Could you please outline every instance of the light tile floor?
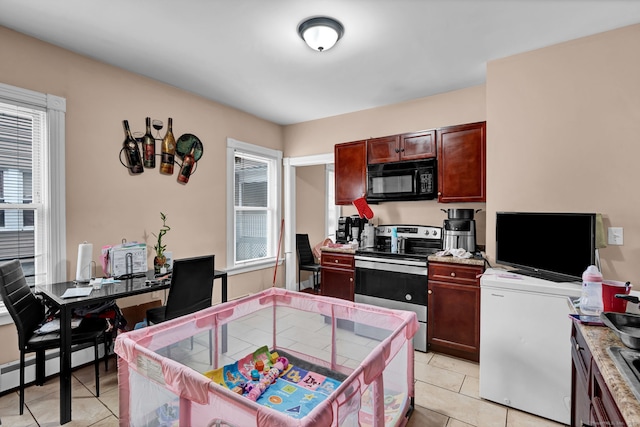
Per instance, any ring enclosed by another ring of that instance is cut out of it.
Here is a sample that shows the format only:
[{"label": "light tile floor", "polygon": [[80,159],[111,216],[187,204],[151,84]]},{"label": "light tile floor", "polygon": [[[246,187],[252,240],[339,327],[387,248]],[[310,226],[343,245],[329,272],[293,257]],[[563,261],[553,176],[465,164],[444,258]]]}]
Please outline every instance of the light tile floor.
[{"label": "light tile floor", "polygon": [[[415,352],[415,399],[416,407],[408,424],[409,427],[533,427],[560,427],[560,424],[494,403],[479,398],[479,364],[439,354]],[[73,375],[72,411],[73,421],[66,426],[118,426],[118,390],[115,358],[111,358],[109,371],[105,372],[101,363],[100,397],[96,399],[93,365],[86,366],[75,371]],[[25,413],[20,417],[18,407],[18,392],[12,392],[0,397],[0,418],[3,427],[42,426],[50,427],[59,425],[59,381],[53,377],[43,387],[31,386],[25,390]],[[301,318],[298,312],[294,323],[291,313],[284,311],[277,314],[277,322],[287,326],[285,332],[277,337],[279,345],[320,357],[328,353],[327,347],[331,329],[320,315],[311,315]],[[258,312],[229,325],[228,360],[223,356],[222,365],[245,355],[255,348],[255,342],[269,341],[271,314]],[[208,367],[208,334],[198,334],[192,351],[189,339],[171,349],[171,358],[178,360],[199,371],[205,371]],[[377,341],[344,332],[343,341],[339,344],[340,352],[339,363],[347,366],[356,367]]]}]

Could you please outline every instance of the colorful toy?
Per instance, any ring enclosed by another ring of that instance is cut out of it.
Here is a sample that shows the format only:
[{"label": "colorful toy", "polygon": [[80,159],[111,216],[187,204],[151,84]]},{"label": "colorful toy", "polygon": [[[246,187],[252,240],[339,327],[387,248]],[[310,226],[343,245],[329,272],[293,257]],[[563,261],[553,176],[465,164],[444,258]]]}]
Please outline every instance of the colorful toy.
[{"label": "colorful toy", "polygon": [[[258,383],[253,386],[248,391],[246,386],[245,388],[246,396],[249,400],[256,401],[272,383],[274,383],[285,368],[285,362],[288,367],[288,359],[281,357],[267,373],[262,377]],[[283,361],[279,360],[283,358]],[[253,370],[252,375],[253,377]]]},{"label": "colorful toy", "polygon": [[261,360],[259,360],[255,362],[255,369],[259,371],[260,372],[262,372],[265,368],[264,362]]},{"label": "colorful toy", "polygon": [[253,369],[251,372],[251,379],[254,381],[259,381],[260,379],[260,373],[257,369]]}]

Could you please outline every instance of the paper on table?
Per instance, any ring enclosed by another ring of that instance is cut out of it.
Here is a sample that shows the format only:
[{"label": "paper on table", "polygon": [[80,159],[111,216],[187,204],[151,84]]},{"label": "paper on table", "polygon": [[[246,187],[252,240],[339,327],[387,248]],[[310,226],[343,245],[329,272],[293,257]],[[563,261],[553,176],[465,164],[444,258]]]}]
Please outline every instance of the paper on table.
[{"label": "paper on table", "polygon": [[76,288],[68,288],[61,297],[64,298],[69,298],[82,297],[90,295],[90,294],[93,289],[92,287],[80,287]]}]

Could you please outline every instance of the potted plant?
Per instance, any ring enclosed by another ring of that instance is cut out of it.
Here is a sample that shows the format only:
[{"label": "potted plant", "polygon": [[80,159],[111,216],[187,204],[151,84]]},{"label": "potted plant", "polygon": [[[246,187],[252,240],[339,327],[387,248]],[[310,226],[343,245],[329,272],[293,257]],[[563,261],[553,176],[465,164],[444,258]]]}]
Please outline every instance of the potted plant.
[{"label": "potted plant", "polygon": [[158,239],[154,247],[156,254],[154,261],[154,270],[155,274],[159,274],[163,271],[160,270],[165,266],[166,262],[166,257],[164,254],[166,247],[162,242],[162,237],[171,229],[166,223],[166,215],[160,211],[160,215],[163,225],[157,234],[151,233]]}]

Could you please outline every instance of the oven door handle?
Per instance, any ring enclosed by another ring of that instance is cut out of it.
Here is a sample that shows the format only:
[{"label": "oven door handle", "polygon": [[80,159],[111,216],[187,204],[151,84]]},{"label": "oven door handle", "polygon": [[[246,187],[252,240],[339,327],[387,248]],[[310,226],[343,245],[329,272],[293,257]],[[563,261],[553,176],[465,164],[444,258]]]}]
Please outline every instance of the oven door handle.
[{"label": "oven door handle", "polygon": [[377,257],[367,256],[363,256],[355,255],[354,259],[357,267],[358,261],[362,262],[381,263],[389,264],[406,265],[426,268],[426,261],[421,261],[406,259],[400,259]]},{"label": "oven door handle", "polygon": [[356,262],[355,267],[357,276],[359,281],[360,273],[363,270],[372,270],[410,274],[420,276],[427,276],[428,272],[427,267],[423,264],[419,266],[383,263],[375,261],[361,260]]}]

